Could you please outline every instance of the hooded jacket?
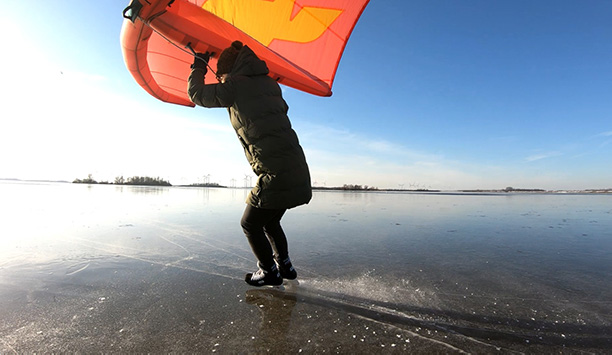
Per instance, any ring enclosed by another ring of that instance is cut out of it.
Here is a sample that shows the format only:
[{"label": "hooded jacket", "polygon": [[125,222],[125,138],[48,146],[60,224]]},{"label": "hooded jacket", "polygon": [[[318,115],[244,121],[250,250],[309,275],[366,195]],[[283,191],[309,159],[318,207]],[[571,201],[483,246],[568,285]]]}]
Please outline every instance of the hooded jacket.
[{"label": "hooded jacket", "polygon": [[228,78],[224,83],[212,84],[204,84],[205,69],[193,69],[190,74],[188,92],[191,100],[197,105],[210,108],[217,107],[227,107],[230,115],[230,121],[238,136],[253,171],[258,177],[256,185],[250,192],[246,202],[255,207],[266,209],[287,209],[308,203],[312,197],[311,182],[308,166],[297,136],[287,115],[288,107],[282,96],[280,87],[276,81],[267,75],[269,71],[265,62],[259,59],[251,49],[245,45],[240,51]]}]

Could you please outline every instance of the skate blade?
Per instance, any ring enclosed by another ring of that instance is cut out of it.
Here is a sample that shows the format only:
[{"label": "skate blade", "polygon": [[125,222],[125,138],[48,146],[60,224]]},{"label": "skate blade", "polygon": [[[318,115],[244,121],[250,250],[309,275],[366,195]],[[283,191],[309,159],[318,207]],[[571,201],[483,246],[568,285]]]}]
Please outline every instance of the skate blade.
[{"label": "skate blade", "polygon": [[291,291],[295,289],[299,285],[299,281],[297,279],[293,280],[287,280],[285,279],[281,285],[264,285],[259,288],[266,289],[273,289],[283,291]]}]

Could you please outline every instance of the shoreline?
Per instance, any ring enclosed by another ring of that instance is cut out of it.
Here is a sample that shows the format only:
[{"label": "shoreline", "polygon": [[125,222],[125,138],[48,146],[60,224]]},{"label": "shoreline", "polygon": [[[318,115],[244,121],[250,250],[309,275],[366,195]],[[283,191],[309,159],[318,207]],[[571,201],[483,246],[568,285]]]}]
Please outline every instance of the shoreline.
[{"label": "shoreline", "polygon": [[[506,195],[515,194],[612,194],[612,188],[569,189],[562,189],[558,190],[509,188],[501,189],[464,189],[450,190],[428,189],[405,189],[383,188],[374,188],[374,187],[358,189],[353,189],[341,187],[328,187],[312,186],[313,191],[329,191],[352,192],[387,192],[410,193],[439,194],[502,194]],[[98,183],[88,185],[136,186],[153,187],[169,187],[192,188],[200,188],[204,187],[209,188],[238,189],[238,190],[249,189],[253,187],[230,187],[214,183],[208,184],[172,185],[168,186],[162,185],[130,184]],[[64,180],[55,180],[33,179],[34,180],[11,178],[0,178],[0,182],[50,183],[85,184],[89,183],[77,183]]]}]

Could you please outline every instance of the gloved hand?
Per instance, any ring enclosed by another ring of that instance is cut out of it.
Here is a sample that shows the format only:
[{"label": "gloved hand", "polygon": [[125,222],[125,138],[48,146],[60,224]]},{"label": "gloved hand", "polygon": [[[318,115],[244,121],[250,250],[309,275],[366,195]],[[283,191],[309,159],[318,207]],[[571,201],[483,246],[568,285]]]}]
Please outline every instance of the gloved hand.
[{"label": "gloved hand", "polygon": [[195,53],[194,61],[192,65],[191,66],[192,69],[203,69],[206,74],[207,70],[207,64],[210,58],[211,54],[208,51],[204,53]]}]

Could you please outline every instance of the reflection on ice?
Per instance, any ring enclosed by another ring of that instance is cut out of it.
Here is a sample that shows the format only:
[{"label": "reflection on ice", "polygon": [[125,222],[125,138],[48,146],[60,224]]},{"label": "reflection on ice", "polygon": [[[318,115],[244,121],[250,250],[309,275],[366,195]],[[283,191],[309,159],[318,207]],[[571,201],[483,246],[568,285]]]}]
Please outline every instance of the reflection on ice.
[{"label": "reflection on ice", "polygon": [[0,183],[0,211],[4,218],[0,230],[0,353],[45,352],[268,352],[338,352],[342,353],[409,352],[602,352],[612,347],[612,289],[609,285],[612,242],[611,196],[582,195],[515,195],[483,196],[318,192],[310,205],[289,211],[283,220],[300,281],[271,289],[252,289],[243,282],[243,274],[253,268],[254,260],[238,223],[244,204],[243,190],[167,188],[146,189],[54,184]]}]

